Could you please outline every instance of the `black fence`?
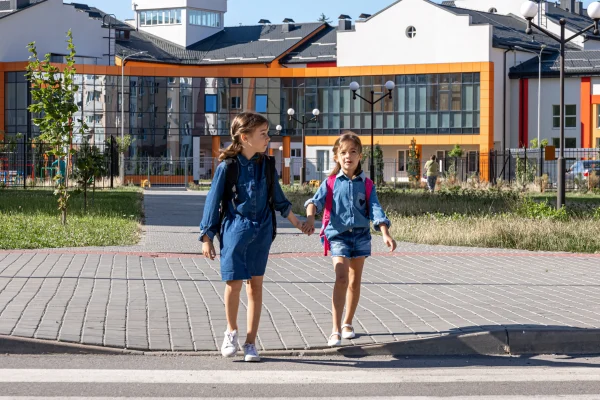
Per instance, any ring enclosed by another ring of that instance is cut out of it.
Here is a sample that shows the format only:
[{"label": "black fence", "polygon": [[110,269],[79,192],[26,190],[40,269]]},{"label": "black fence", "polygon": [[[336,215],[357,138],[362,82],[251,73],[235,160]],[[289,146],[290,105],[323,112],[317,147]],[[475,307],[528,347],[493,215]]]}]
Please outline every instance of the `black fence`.
[{"label": "black fence", "polygon": [[[68,161],[64,158],[60,161],[55,157],[46,153],[49,149],[48,144],[37,142],[27,142],[22,140],[0,142],[0,187],[42,188],[54,188],[56,184],[56,177],[59,172],[62,176],[66,178],[64,182],[70,187],[78,186],[74,173],[77,170],[75,166],[83,148],[83,143],[74,143],[69,147],[76,152],[69,157]],[[115,186],[114,177],[118,175],[118,155],[115,141],[111,140],[107,143],[89,143],[89,147],[96,147],[102,160],[101,174],[89,182],[99,188],[109,188]]]},{"label": "black fence", "polygon": [[[493,184],[510,184],[524,187],[534,185],[543,190],[555,190],[557,183],[557,167],[558,149],[549,152],[545,149],[516,149],[503,152],[494,151],[487,153],[466,150],[460,157],[447,157],[438,159],[441,181],[450,181],[457,184],[476,181],[488,181]],[[123,183],[119,177],[119,157],[116,146],[116,142],[113,138],[107,142],[88,144],[96,147],[102,158],[103,172],[91,182],[98,188],[111,188],[121,185],[132,185],[150,187],[186,187],[193,183],[210,184],[212,173],[220,161],[213,158],[156,158],[137,156],[125,158]],[[70,188],[79,185],[74,176],[77,160],[81,153],[83,143],[74,143],[71,148],[76,152],[69,159],[68,166],[63,159],[60,163],[52,156],[47,155],[47,144],[26,141],[0,142],[0,187],[43,188],[55,188],[55,178],[60,168],[62,176],[68,170],[66,183]],[[600,149],[565,149],[567,168],[565,179],[567,190],[587,190],[600,187]],[[409,185],[409,159],[383,159],[375,162],[377,184],[395,187]],[[323,181],[333,168],[333,161],[325,158],[306,160],[306,181]],[[299,184],[302,158],[292,158],[286,167],[281,159],[277,165],[280,173],[285,167],[289,168],[291,184]],[[418,180],[424,182],[424,165],[427,159],[423,158],[419,165]],[[365,160],[362,166],[369,175],[369,160]]]},{"label": "black fence", "polygon": [[[547,190],[556,189],[558,174],[558,161],[559,149],[524,149],[508,150],[504,152],[490,152],[490,180],[493,184],[502,181],[524,186],[531,185],[536,185]],[[600,149],[564,149],[564,155],[566,162],[565,186],[567,190],[573,191],[580,190],[587,190],[600,187]]]}]

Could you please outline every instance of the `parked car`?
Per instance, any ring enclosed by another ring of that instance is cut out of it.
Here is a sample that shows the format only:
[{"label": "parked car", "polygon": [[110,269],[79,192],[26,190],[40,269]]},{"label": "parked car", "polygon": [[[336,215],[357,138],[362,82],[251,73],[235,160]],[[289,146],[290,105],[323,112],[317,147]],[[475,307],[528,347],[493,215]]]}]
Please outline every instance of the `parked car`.
[{"label": "parked car", "polygon": [[580,186],[587,186],[590,175],[597,175],[600,179],[600,160],[584,160],[582,161],[576,161],[571,167],[567,169],[566,178],[567,186],[578,188]]}]

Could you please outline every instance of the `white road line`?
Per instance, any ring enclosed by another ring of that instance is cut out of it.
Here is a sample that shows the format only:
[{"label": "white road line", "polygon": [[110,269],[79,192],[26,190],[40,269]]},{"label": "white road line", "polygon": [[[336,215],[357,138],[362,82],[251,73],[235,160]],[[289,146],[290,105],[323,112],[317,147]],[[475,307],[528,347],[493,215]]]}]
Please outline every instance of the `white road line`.
[{"label": "white road line", "polygon": [[[536,396],[478,396],[434,397],[422,396],[378,397],[358,397],[352,396],[351,399],[362,400],[461,400],[465,399],[496,400],[594,400],[598,400],[599,395],[584,395]],[[149,400],[207,400],[211,399],[220,400],[238,400],[241,398],[225,398],[221,397],[217,398],[209,398],[207,397],[199,398],[184,397],[186,398],[144,397],[48,397],[44,397],[44,399],[51,400]],[[40,397],[6,397],[0,396],[0,400],[40,400]],[[266,397],[253,397],[252,400],[289,400],[289,397],[284,398]],[[304,398],[294,397],[293,400],[320,400],[325,399],[322,397],[302,397]],[[327,400],[348,400],[348,397],[339,397],[337,398],[327,397]]]},{"label": "white road line", "polygon": [[0,369],[0,383],[153,383],[176,384],[244,384],[248,385],[267,384],[325,384],[348,383],[355,384],[430,383],[483,382],[600,382],[600,368],[574,367],[532,367],[528,368],[473,368],[469,369],[447,368],[422,370],[414,369],[400,369],[362,370],[351,369],[340,371],[278,371],[186,370],[119,370],[97,369]]}]

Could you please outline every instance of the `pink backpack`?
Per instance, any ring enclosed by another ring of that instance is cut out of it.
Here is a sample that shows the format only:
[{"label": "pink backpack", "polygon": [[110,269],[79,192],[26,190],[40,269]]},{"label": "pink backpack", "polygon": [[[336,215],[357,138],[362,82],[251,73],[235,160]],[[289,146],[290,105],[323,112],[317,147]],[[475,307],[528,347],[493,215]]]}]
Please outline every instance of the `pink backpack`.
[{"label": "pink backpack", "polygon": [[[322,226],[320,233],[320,236],[323,241],[324,245],[324,254],[326,257],[330,249],[330,245],[325,234],[325,230],[329,223],[331,218],[331,213],[333,205],[333,191],[335,182],[337,177],[334,175],[328,177],[326,184],[327,191],[326,198],[325,207],[323,215]],[[369,201],[374,185],[372,180],[367,177],[365,181],[366,195],[366,204],[368,210]]]}]

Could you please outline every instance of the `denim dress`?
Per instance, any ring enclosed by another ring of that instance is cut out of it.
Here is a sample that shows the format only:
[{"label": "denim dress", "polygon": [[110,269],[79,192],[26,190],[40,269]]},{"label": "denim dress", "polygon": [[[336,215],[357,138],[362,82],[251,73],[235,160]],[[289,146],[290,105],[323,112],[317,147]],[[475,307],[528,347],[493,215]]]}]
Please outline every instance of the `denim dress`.
[{"label": "denim dress", "polygon": [[[375,230],[379,231],[382,223],[390,228],[391,224],[379,203],[375,186],[370,194],[368,208],[364,172],[352,179],[348,178],[341,170],[336,177],[333,189],[333,201],[330,221],[324,232],[330,244],[332,257],[342,257],[351,259],[362,257],[369,257],[371,253],[371,242],[370,223],[373,222]],[[315,205],[319,214],[324,208],[327,194],[327,180],[324,180],[313,198],[304,203],[306,208],[310,203]]]},{"label": "denim dress", "polygon": [[[223,162],[218,165],[206,201],[200,228],[200,241],[205,234],[213,241],[215,234],[220,233],[220,256],[221,276],[223,281],[240,280],[248,280],[255,276],[263,276],[265,272],[272,240],[273,231],[271,210],[268,204],[268,191],[266,179],[266,162],[260,161],[258,155],[249,160],[240,154],[238,158],[239,172],[237,186],[237,197],[227,203],[224,219],[221,226],[221,232],[218,232],[220,219],[220,207],[226,184],[226,164]],[[275,179],[274,202],[276,211],[280,212],[283,217],[287,217],[291,211],[292,205],[284,195],[276,174]]]}]

